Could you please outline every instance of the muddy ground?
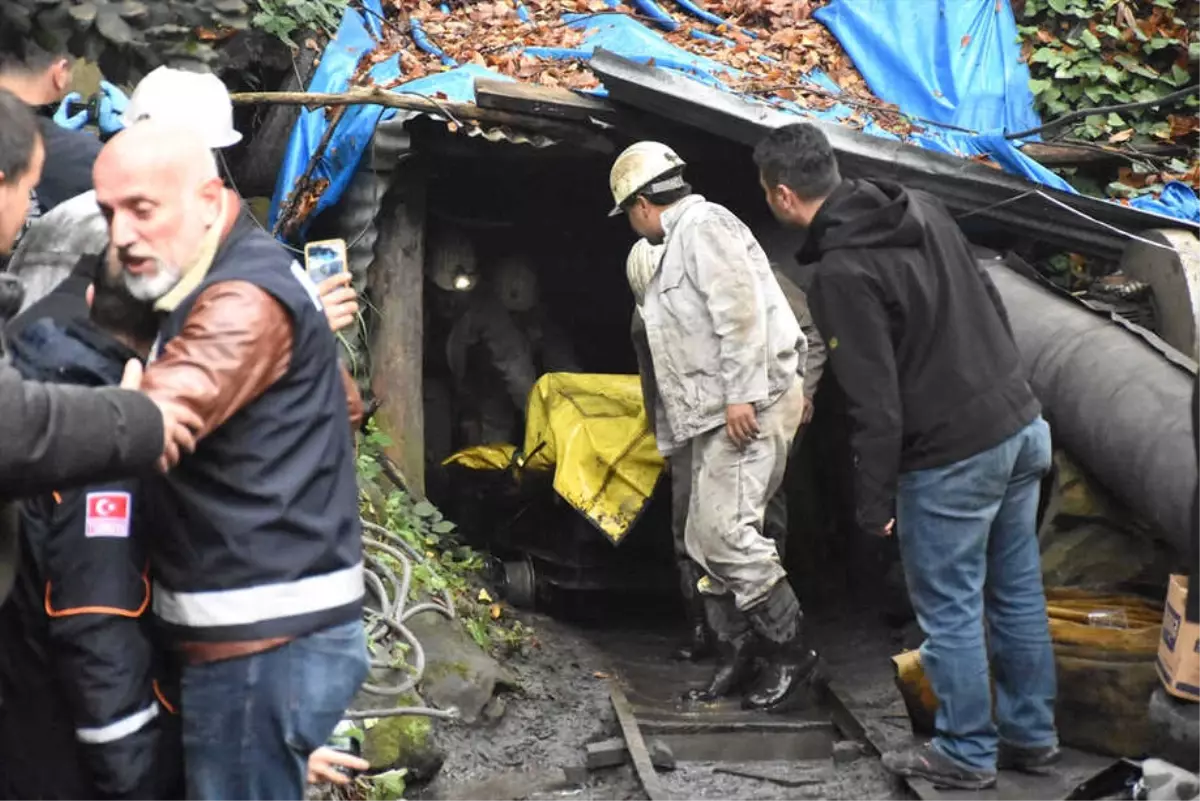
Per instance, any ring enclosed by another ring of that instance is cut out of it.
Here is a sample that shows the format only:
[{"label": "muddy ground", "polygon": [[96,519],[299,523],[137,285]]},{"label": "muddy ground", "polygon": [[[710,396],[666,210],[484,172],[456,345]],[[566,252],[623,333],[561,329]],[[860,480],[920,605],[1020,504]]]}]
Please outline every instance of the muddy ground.
[{"label": "muddy ground", "polygon": [[[505,664],[516,677],[520,688],[500,695],[505,710],[499,721],[471,727],[439,721],[435,726],[435,740],[447,755],[440,774],[426,786],[409,788],[408,797],[430,799],[636,799],[647,798],[629,765],[590,772],[583,771],[585,745],[620,735],[610,702],[607,678],[614,672],[613,629],[598,630],[527,612],[519,617],[535,630],[534,643],[523,655],[510,657]],[[910,798],[900,784],[885,773],[877,757],[869,755],[847,764],[835,766],[832,760],[742,763],[680,763],[674,771],[660,773],[665,790],[677,798],[727,799],[866,798]],[[880,650],[878,632],[847,635],[848,627],[836,622],[824,628],[838,642],[828,650],[836,672],[868,650]],[[894,707],[900,703],[886,665],[875,664],[862,688],[864,703]],[[722,770],[745,771],[781,779],[785,783],[733,775]],[[664,659],[671,644],[671,629],[661,630]]]}]

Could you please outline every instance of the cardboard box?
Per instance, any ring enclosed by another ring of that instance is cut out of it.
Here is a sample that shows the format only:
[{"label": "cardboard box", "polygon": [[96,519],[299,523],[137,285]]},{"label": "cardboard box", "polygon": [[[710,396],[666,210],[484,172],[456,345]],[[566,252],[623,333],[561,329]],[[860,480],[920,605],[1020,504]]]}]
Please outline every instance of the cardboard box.
[{"label": "cardboard box", "polygon": [[1177,697],[1193,701],[1200,701],[1200,624],[1188,622],[1184,616],[1188,584],[1187,576],[1171,575],[1169,584],[1157,661],[1158,672],[1167,692]]}]

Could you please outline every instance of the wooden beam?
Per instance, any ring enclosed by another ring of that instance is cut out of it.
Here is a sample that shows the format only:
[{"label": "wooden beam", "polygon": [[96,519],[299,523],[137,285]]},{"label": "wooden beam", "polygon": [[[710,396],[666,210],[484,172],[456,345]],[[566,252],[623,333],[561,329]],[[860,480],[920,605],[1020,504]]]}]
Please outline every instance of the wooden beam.
[{"label": "wooden beam", "polygon": [[547,87],[511,81],[476,78],[475,83],[476,102],[483,108],[530,114],[567,120],[586,121],[592,118],[608,119],[616,116],[617,110],[610,104],[597,98],[592,98],[558,87]]},{"label": "wooden beam", "polygon": [[[1077,145],[1034,143],[1028,143],[1019,148],[1023,154],[1046,166],[1064,166],[1101,163],[1116,161],[1125,163],[1137,158],[1139,154],[1119,150],[1115,148],[1106,148],[1100,145]],[[1166,158],[1186,155],[1186,148],[1169,145],[1152,145],[1140,149],[1140,154],[1154,158]]]},{"label": "wooden beam", "polygon": [[373,394],[382,401],[376,417],[393,444],[385,450],[413,496],[424,497],[423,316],[424,237],[426,213],[426,174],[419,163],[409,162],[396,171],[379,216],[379,237],[368,275],[368,287],[378,312],[371,350]]}]

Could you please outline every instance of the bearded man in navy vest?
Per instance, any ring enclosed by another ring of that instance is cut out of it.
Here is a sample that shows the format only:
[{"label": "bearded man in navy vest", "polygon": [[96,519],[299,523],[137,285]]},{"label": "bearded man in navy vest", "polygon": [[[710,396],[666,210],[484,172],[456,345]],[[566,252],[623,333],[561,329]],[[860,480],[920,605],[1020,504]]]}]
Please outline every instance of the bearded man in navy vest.
[{"label": "bearded man in navy vest", "polygon": [[143,392],[193,409],[202,419],[195,454],[145,486],[158,531],[151,537],[155,617],[183,658],[181,705],[187,794],[192,799],[303,799],[308,755],[326,741],[367,674],[368,654],[362,621],[363,577],[352,429],[362,404],[338,358],[336,344],[313,283],[286,250],[239,212],[240,200],[223,186],[212,156],[196,133],[151,120],[131,126],[105,146],[94,168],[97,200],[109,224],[112,255],[120,264],[127,289],[162,313],[162,323],[142,383]]}]

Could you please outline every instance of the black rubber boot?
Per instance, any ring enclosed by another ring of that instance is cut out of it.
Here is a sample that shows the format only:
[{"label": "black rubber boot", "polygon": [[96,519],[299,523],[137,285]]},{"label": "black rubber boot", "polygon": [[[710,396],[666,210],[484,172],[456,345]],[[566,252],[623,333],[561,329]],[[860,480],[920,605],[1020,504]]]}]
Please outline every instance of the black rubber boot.
[{"label": "black rubber boot", "polygon": [[805,644],[803,636],[803,616],[794,593],[786,579],[775,585],[765,600],[746,613],[759,639],[765,664],[753,689],[744,696],[742,705],[745,709],[780,713],[789,711],[803,704],[808,699],[808,691],[823,679],[819,655]]},{"label": "black rubber boot", "polygon": [[691,559],[679,562],[680,584],[681,592],[686,608],[688,624],[688,635],[683,644],[674,651],[673,658],[682,661],[701,661],[716,653],[715,640],[706,618],[704,598],[697,589],[698,571]]},{"label": "black rubber boot", "polygon": [[753,674],[754,657],[753,648],[755,637],[752,632],[747,631],[733,640],[718,640],[716,648],[718,656],[718,664],[712,678],[705,687],[689,689],[684,695],[684,701],[710,703],[734,694],[746,684]]},{"label": "black rubber boot", "polygon": [[718,663],[712,678],[705,687],[691,689],[684,694],[685,701],[710,703],[733,694],[744,688],[753,677],[757,639],[744,615],[736,609],[731,595],[707,596],[697,593],[703,602],[708,622],[715,635]]}]

